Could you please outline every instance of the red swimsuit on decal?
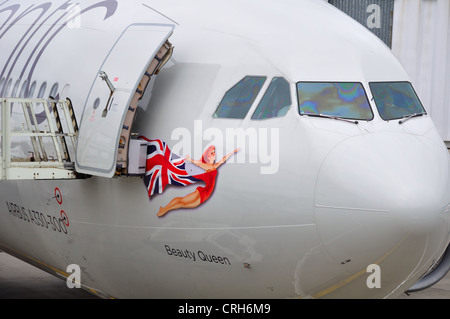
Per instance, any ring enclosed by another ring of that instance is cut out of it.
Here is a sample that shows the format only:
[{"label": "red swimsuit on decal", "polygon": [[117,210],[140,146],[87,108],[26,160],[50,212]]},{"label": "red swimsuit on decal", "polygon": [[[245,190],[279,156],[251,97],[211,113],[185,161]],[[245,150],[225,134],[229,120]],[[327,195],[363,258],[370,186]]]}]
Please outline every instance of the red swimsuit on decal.
[{"label": "red swimsuit on decal", "polygon": [[208,199],[212,193],[214,189],[216,177],[217,175],[217,170],[215,169],[199,175],[195,175],[194,177],[202,181],[206,184],[204,187],[197,187],[196,191],[197,190],[198,190],[200,194],[201,202],[202,203]]}]

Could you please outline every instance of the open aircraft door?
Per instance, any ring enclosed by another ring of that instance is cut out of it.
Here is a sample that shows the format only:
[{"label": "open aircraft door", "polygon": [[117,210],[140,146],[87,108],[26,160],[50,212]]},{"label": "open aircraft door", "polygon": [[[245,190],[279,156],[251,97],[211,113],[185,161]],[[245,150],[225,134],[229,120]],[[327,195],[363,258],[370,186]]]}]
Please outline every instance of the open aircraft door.
[{"label": "open aircraft door", "polygon": [[128,27],[120,36],[104,61],[92,86],[85,105],[79,130],[75,163],[76,171],[85,174],[107,177],[112,177],[117,173],[126,172],[128,151],[131,129],[137,105],[150,78],[170,58],[172,47],[168,40],[174,29],[174,25],[150,24],[136,24]]}]

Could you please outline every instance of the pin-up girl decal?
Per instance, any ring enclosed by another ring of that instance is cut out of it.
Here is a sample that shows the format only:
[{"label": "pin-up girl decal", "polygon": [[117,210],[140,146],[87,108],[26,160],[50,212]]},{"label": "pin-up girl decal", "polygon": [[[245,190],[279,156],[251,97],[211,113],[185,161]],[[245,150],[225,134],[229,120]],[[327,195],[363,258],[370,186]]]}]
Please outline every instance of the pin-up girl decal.
[{"label": "pin-up girl decal", "polygon": [[202,187],[197,187],[195,191],[183,197],[177,197],[171,200],[165,207],[161,207],[157,215],[157,216],[161,217],[171,210],[182,208],[195,208],[207,200],[211,195],[214,189],[217,172],[217,168],[224,164],[229,157],[238,151],[237,149],[223,157],[219,162],[215,163],[216,154],[214,146],[209,146],[203,155],[201,161],[196,161],[187,156],[187,160],[204,170],[205,173],[198,175],[194,175],[193,177],[204,182],[206,186]]},{"label": "pin-up girl decal", "polygon": [[[179,185],[184,186],[198,182],[204,182],[205,186],[201,187],[197,187],[195,191],[183,197],[177,197],[173,199],[165,206],[160,208],[157,217],[163,216],[170,211],[181,208],[193,208],[197,207],[206,201],[211,195],[214,189],[218,168],[227,161],[227,159],[240,149],[237,149],[223,157],[220,161],[215,162],[216,157],[215,146],[209,146],[203,154],[201,160],[194,160],[187,156],[186,159],[181,158],[171,152],[166,143],[160,140],[151,140],[141,137],[149,142],[147,154],[146,173],[144,180],[150,197],[155,193],[162,193],[167,185]],[[193,174],[187,171],[186,166],[191,163],[202,170],[201,172]]]}]

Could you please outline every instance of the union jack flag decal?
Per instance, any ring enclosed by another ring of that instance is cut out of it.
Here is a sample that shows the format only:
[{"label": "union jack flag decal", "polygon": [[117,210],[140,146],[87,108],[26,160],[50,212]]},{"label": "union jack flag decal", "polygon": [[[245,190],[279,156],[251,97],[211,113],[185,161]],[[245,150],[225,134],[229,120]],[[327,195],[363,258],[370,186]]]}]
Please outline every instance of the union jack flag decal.
[{"label": "union jack flag decal", "polygon": [[157,139],[148,139],[141,136],[140,138],[145,140],[148,142],[146,164],[146,172],[144,178],[144,182],[147,188],[149,197],[156,193],[162,193],[167,185],[171,185],[184,186],[192,184],[198,181],[194,176],[189,175],[185,168],[186,159],[180,157],[172,152],[164,141]]}]

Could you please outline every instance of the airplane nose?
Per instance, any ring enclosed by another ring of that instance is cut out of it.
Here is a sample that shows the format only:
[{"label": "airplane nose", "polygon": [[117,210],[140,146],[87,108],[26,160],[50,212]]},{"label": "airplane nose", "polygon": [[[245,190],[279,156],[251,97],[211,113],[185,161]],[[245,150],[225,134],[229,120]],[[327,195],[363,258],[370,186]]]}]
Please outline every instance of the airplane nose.
[{"label": "airplane nose", "polygon": [[391,133],[372,133],[349,138],[338,145],[328,154],[321,167],[316,186],[314,202],[315,217],[320,237],[328,252],[339,262],[361,260],[360,267],[366,267],[370,260],[364,259],[365,256],[382,256],[407,237],[421,240],[420,247],[416,246],[416,251],[420,251],[417,257],[405,256],[405,261],[417,264],[427,245],[435,250],[447,240],[448,228],[446,212],[450,201],[448,182],[449,163],[447,150],[441,140],[424,136],[389,132]]}]

